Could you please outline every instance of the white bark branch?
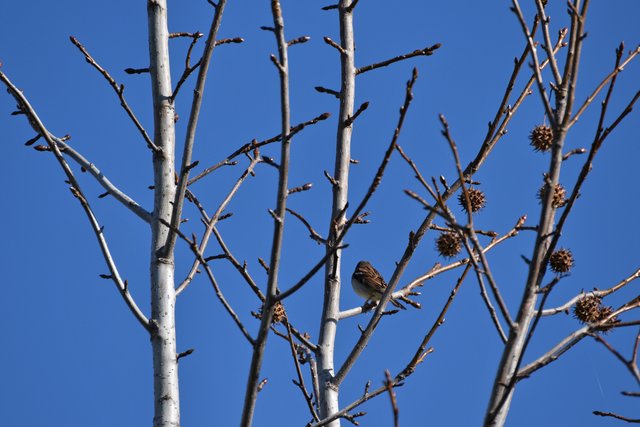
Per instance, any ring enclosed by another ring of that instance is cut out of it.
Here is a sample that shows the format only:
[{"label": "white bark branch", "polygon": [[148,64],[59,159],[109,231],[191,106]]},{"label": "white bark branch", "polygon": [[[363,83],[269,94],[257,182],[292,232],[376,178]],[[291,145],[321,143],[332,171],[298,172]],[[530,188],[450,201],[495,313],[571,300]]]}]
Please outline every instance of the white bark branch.
[{"label": "white bark branch", "polygon": [[175,111],[171,101],[172,89],[168,43],[167,4],[166,0],[148,0],[147,5],[151,85],[153,101],[154,142],[160,150],[154,152],[153,160],[154,180],[154,208],[153,212],[150,263],[152,326],[151,339],[153,358],[154,396],[154,427],[180,427],[180,409],[175,315],[174,254],[173,249],[168,243],[170,229],[166,224],[170,223],[172,215],[172,204],[175,199],[176,186],[175,181],[175,129],[174,125]]},{"label": "white bark branch", "polygon": [[[381,319],[383,311],[390,300],[391,296],[411,258],[420,240],[418,236],[423,235],[426,230],[426,226],[423,222],[423,229],[419,229],[417,233],[410,232],[408,245],[393,274],[367,326],[354,346],[341,367],[331,381],[334,388],[338,388],[361,354],[371,338],[374,331]],[[417,69],[413,68],[412,79],[407,82],[404,103],[400,110],[399,119],[390,144],[380,165],[367,194],[354,213],[355,218],[362,209],[380,183],[386,167],[395,148],[398,139],[409,107],[413,98],[412,90],[418,76]]]},{"label": "white bark branch", "polygon": [[540,316],[548,316],[563,312],[566,312],[580,300],[583,298],[590,296],[600,297],[604,297],[613,293],[640,277],[640,268],[629,276],[610,288],[602,290],[596,290],[584,293],[581,293],[572,298],[562,305],[557,307],[543,310]]},{"label": "white bark branch", "polygon": [[88,218],[97,239],[104,258],[110,272],[110,277],[114,282],[128,307],[142,326],[146,329],[150,331],[150,322],[137,305],[128,290],[127,282],[121,278],[119,272],[111,254],[104,235],[103,229],[99,224],[82,190],[71,169],[62,154],[59,145],[60,139],[52,135],[47,129],[37,114],[24,95],[8,78],[1,70],[0,72],[0,79],[7,87],[9,92],[17,102],[22,111],[26,114],[35,131],[44,137],[47,143],[63,170],[71,186],[72,193],[80,202]]},{"label": "white bark branch", "polygon": [[63,149],[63,153],[69,156],[79,165],[89,172],[106,191],[145,222],[151,223],[152,214],[142,207],[134,200],[114,185],[101,171],[96,165],[85,158],[77,151],[59,138],[53,137],[53,140]]},{"label": "white bark branch", "polygon": [[[339,388],[333,385],[335,340],[340,309],[339,302],[341,283],[341,266],[342,250],[334,248],[341,243],[337,239],[346,221],[345,212],[348,200],[349,171],[351,155],[351,140],[353,125],[346,125],[354,113],[355,97],[355,79],[357,71],[355,64],[355,48],[353,24],[353,10],[349,10],[350,0],[340,0],[338,5],[340,36],[341,85],[334,172],[333,176],[337,182],[332,187],[332,205],[327,238],[327,252],[334,251],[327,259],[325,264],[324,297],[320,325],[317,359],[318,363],[320,392],[319,401],[321,419],[329,417],[339,411]],[[340,421],[334,421],[329,424],[330,427],[340,427]]]},{"label": "white bark branch", "polygon": [[[514,325],[510,332],[497,372],[484,422],[484,427],[502,427],[506,421],[516,384],[513,380],[521,362],[531,324],[536,314],[536,304],[540,285],[545,274],[549,255],[553,249],[554,239],[555,208],[552,203],[553,191],[547,191],[541,201],[542,205],[535,243],[522,299]],[[523,32],[527,40],[542,101],[552,126],[554,135],[549,168],[547,174],[548,179],[545,184],[552,188],[558,183],[563,159],[563,147],[567,132],[567,117],[570,113],[570,106],[575,96],[575,84],[567,85],[568,68],[578,64],[568,59],[565,65],[565,76],[563,80],[563,87],[556,90],[556,109],[552,110],[543,85],[539,62],[537,58],[536,49],[519,7],[517,0],[512,0],[514,8],[522,27]],[[574,20],[572,27],[572,38],[567,55],[580,50],[579,46],[583,40],[582,27],[577,27]],[[578,69],[572,69],[570,82],[575,83],[574,77]],[[578,36],[574,37],[577,30]]]},{"label": "white bark branch", "polygon": [[[626,304],[611,313],[610,315],[594,324],[588,324],[568,335],[547,352],[535,360],[519,370],[516,375],[516,379],[519,380],[528,377],[534,372],[555,361],[567,351],[581,340],[592,333],[602,329],[602,325],[604,325],[612,319],[625,312],[638,308],[640,305],[640,300],[636,297],[636,301],[629,304]],[[615,323],[611,326],[615,327]]]}]

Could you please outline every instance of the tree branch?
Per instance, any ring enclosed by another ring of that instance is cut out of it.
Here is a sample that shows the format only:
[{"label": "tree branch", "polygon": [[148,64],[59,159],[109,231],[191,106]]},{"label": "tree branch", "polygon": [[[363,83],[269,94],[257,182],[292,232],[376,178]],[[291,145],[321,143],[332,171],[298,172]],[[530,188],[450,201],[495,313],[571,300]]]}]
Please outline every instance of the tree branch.
[{"label": "tree branch", "polygon": [[165,249],[168,252],[172,251],[175,245],[176,238],[176,234],[173,229],[178,228],[180,224],[186,189],[187,189],[189,172],[191,169],[192,155],[196,132],[208,70],[215,45],[215,39],[221,23],[222,17],[227,0],[220,0],[217,4],[207,40],[205,44],[204,52],[200,62],[200,66],[198,76],[193,94],[193,98],[182,156],[181,168],[178,177],[178,181],[174,199],[171,220],[172,227],[167,241],[167,245]]},{"label": "tree branch", "polygon": [[419,49],[409,53],[397,56],[393,58],[383,61],[369,65],[361,67],[356,69],[356,74],[361,74],[378,68],[385,67],[391,64],[418,56],[428,56],[432,55],[435,51],[441,47],[441,43],[437,43],[429,47],[423,49]]},{"label": "tree branch", "polygon": [[[256,165],[260,160],[259,150],[255,149],[249,165],[242,174],[236,181],[233,186],[222,201],[212,216],[209,219],[200,204],[197,204],[206,223],[206,228],[200,241],[199,252],[204,253],[209,241],[213,228],[218,221],[221,215],[246,179],[251,175]],[[201,262],[196,258],[193,263],[191,268],[187,276],[176,289],[176,296],[182,293],[186,287],[190,284]]]},{"label": "tree branch", "polygon": [[0,79],[6,86],[9,92],[19,105],[20,110],[26,114],[31,124],[38,133],[43,136],[66,176],[72,193],[79,201],[85,212],[96,237],[105,261],[110,272],[110,278],[116,283],[117,288],[129,309],[143,327],[149,332],[151,331],[149,321],[137,305],[129,292],[127,282],[121,278],[116,265],[113,259],[104,235],[103,228],[99,224],[80,186],[68,164],[63,157],[57,142],[60,138],[55,138],[46,128],[22,92],[18,90],[4,73],[0,70]]},{"label": "tree branch", "polygon": [[[412,232],[409,238],[409,244],[395,270],[393,275],[386,288],[374,312],[370,321],[344,362],[340,369],[331,381],[334,386],[339,386],[355,363],[370,339],[382,316],[383,311],[390,299],[392,294],[410,259],[417,245],[418,241]],[[362,210],[380,183],[386,167],[389,161],[391,155],[395,149],[409,107],[413,98],[412,90],[418,76],[417,69],[414,68],[411,79],[407,82],[404,103],[400,110],[400,116],[390,144],[386,152],[382,162],[367,193],[358,207],[352,215],[353,221]],[[342,238],[345,231],[343,229],[340,238]],[[354,222],[350,220],[347,225]]]},{"label": "tree branch", "polygon": [[273,316],[273,310],[277,300],[276,296],[277,292],[278,276],[281,258],[284,232],[284,221],[286,213],[286,205],[288,193],[288,180],[290,157],[290,114],[288,48],[284,32],[284,22],[280,2],[276,0],[271,0],[271,7],[274,25],[274,32],[277,41],[280,85],[281,127],[281,156],[279,170],[278,191],[275,212],[279,220],[274,222],[274,232],[273,236],[266,296],[256,342],[253,348],[252,358],[246,386],[244,405],[242,413],[241,427],[251,427],[259,388],[259,376],[269,330]]},{"label": "tree branch", "polygon": [[121,105],[128,115],[142,136],[149,148],[156,153],[161,152],[160,148],[156,145],[154,143],[145,130],[129,106],[124,96],[124,84],[119,85],[111,75],[95,61],[85,48],[75,37],[71,36],[70,40],[81,52],[85,57],[86,61],[102,74],[103,76],[116,93],[121,103]]},{"label": "tree branch", "polygon": [[[282,139],[282,133],[270,138],[259,142],[255,140],[242,146],[224,159],[216,164],[207,168],[197,175],[189,180],[188,185],[191,185],[221,167],[227,165],[236,164],[230,161],[240,155],[248,153],[256,148],[260,148],[266,145],[283,140]],[[330,117],[330,113],[324,113],[314,118],[290,128],[288,135],[289,139],[306,127],[317,123]]]}]

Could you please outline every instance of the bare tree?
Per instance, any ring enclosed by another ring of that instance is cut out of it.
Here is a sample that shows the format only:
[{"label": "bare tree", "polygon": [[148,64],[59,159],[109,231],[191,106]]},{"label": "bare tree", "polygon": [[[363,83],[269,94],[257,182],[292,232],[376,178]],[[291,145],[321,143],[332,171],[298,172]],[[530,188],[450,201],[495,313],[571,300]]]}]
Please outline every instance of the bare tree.
[{"label": "bare tree", "polygon": [[[342,0],[319,11],[333,16],[340,39],[324,36],[324,43],[340,60],[340,88],[316,86],[314,90],[336,101],[334,168],[320,166],[331,192],[331,203],[317,195],[310,205],[330,205],[324,238],[308,211],[296,211],[288,202],[289,196],[312,190],[313,184],[292,185],[290,168],[299,161],[292,153],[292,145],[307,129],[328,120],[331,113],[318,111],[298,123],[291,119],[299,107],[292,98],[289,48],[309,42],[310,36],[287,34],[287,4],[270,0],[272,24],[261,28],[275,37],[276,54],[269,56],[279,83],[279,133],[237,146],[222,158],[203,166],[194,156],[207,78],[216,46],[243,42],[243,38],[218,38],[227,0],[208,1],[211,19],[200,58],[194,60],[203,32],[169,32],[167,0],[151,0],[147,2],[149,66],[125,69],[128,75],[150,76],[154,131],[149,133],[125,95],[125,89],[75,36],[69,40],[112,90],[151,156],[153,175],[153,208],[148,209],[107,178],[95,162],[84,157],[68,135],[57,137],[24,92],[1,70],[0,78],[17,105],[14,115],[24,116],[35,133],[25,144],[52,155],[61,168],[72,195],[78,200],[95,235],[109,272],[99,275],[113,282],[123,301],[151,340],[154,387],[154,426],[180,426],[179,361],[194,352],[177,348],[176,303],[200,273],[204,273],[223,309],[246,343],[250,356],[240,426],[253,426],[261,391],[267,384],[262,365],[270,350],[270,335],[285,343],[296,377],[293,381],[308,412],[308,426],[339,426],[344,419],[356,425],[365,412],[354,412],[360,405],[381,394],[388,394],[394,425],[399,425],[402,406],[396,392],[434,350],[432,343],[466,278],[473,275],[502,351],[483,425],[504,426],[518,383],[562,356],[584,338],[592,338],[625,367],[639,385],[638,352],[639,334],[634,335],[631,355],[627,359],[603,334],[638,327],[639,296],[621,293],[640,276],[640,269],[621,273],[619,282],[587,292],[580,285],[569,300],[553,308],[546,307],[560,282],[566,282],[575,263],[573,253],[561,245],[563,233],[602,146],[633,109],[640,93],[627,94],[623,111],[609,113],[619,76],[640,54],[640,46],[628,52],[620,43],[610,73],[603,77],[582,103],[578,100],[579,72],[585,43],[589,0],[568,1],[568,24],[553,37],[545,0],[534,0],[526,9],[513,0],[511,9],[522,31],[522,46],[486,132],[466,163],[467,153],[456,141],[456,125],[439,115],[440,144],[449,151],[449,166],[428,173],[402,141],[402,130],[411,119],[414,89],[420,82],[418,67],[438,56],[441,44],[434,40],[417,49],[363,65],[356,55],[354,18],[365,5],[356,0]],[[536,92],[545,118],[529,134],[531,148],[550,158],[538,191],[540,216],[531,222],[524,213],[506,226],[499,222],[479,229],[474,216],[488,201],[477,176],[531,94]],[[353,226],[368,223],[368,206],[388,175],[392,157],[414,176],[417,189],[400,189],[425,212],[409,233],[387,282],[371,265],[362,279],[343,262]],[[371,103],[355,101],[359,77],[405,61],[417,62],[401,92],[404,99],[395,119],[389,119],[389,136],[374,173],[363,184],[352,177],[354,131]],[[150,227],[150,315],[136,302],[110,248],[105,231],[78,171],[89,174],[105,190],[98,198],[111,197]],[[381,323],[427,305],[435,317],[428,327],[413,334],[419,340],[395,374],[386,369],[379,388],[367,383],[361,396],[345,403],[341,390]],[[227,210],[245,184],[256,174],[276,170],[275,206],[265,214],[248,205],[239,207],[255,216],[269,215],[273,228],[269,258],[249,263],[235,253],[242,235],[226,238],[219,224],[234,215]],[[532,235],[531,254],[522,257],[527,269],[521,300],[505,297],[505,286],[488,257],[494,249],[525,233]],[[317,341],[284,309],[300,302],[294,298],[323,270],[322,308]],[[285,234],[294,220],[324,252],[307,258],[299,279],[282,278],[282,266],[294,262],[286,253]],[[540,324],[571,310],[581,324],[556,344],[545,342],[546,352],[532,359],[527,352]],[[601,100],[590,147],[570,147],[567,136],[583,115],[595,107],[594,100]],[[440,261],[428,269],[420,262],[419,275],[406,279],[409,266],[427,234],[437,234],[435,251]],[[428,282],[455,270],[457,275],[444,302],[420,300],[420,291]],[[353,343],[347,343],[344,361],[335,355],[341,322],[357,316],[367,320]],[[227,295],[230,287],[216,278],[221,268],[232,268],[254,299],[240,303]],[[213,202],[200,183],[225,169],[237,169],[243,169],[223,185],[229,188]],[[169,46],[173,38],[189,41],[180,77],[172,79]],[[341,308],[341,297],[349,283],[359,281],[368,297],[361,306]],[[193,85],[183,142],[179,144],[177,103]],[[578,161],[573,185],[565,189],[560,176],[565,164]],[[593,411],[597,415],[634,423],[638,421],[612,412]],[[615,307],[607,305],[604,299],[617,292],[625,299]],[[354,181],[366,190],[357,198],[349,190]],[[278,144],[278,158],[264,154]],[[188,272],[182,279],[176,277],[179,265]],[[188,223],[187,212],[199,219]],[[210,248],[211,239],[217,244],[217,253]],[[447,170],[456,171],[447,179]]]}]

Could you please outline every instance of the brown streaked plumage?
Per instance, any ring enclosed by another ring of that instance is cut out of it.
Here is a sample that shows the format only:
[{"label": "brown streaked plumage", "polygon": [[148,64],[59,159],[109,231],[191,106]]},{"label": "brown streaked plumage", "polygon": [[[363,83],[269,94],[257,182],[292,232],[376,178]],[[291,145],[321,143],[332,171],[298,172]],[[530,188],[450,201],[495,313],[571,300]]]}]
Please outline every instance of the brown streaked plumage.
[{"label": "brown streaked plumage", "polygon": [[[364,298],[368,301],[379,301],[387,286],[386,282],[380,273],[367,261],[362,260],[358,263],[352,275],[352,286],[356,294]],[[391,302],[396,307],[404,309],[404,306],[397,301],[392,299]]]}]

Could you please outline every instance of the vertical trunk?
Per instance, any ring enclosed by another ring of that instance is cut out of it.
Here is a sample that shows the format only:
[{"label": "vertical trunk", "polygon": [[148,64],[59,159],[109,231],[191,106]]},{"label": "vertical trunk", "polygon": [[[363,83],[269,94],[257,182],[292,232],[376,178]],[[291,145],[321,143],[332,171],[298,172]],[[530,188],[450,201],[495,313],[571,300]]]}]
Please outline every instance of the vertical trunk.
[{"label": "vertical trunk", "polygon": [[[341,47],[345,50],[341,55],[341,87],[334,177],[337,182],[333,187],[333,204],[328,236],[329,244],[334,243],[337,236],[345,223],[345,208],[348,196],[348,183],[352,126],[344,126],[353,114],[355,94],[355,81],[356,71],[354,59],[353,12],[347,9],[351,1],[341,0],[339,6]],[[340,309],[339,302],[341,279],[341,250],[337,250],[327,261],[325,269],[325,284],[318,356],[320,392],[320,418],[325,418],[339,411],[339,391],[332,381],[334,374],[334,353],[337,318]],[[336,427],[340,426],[340,421],[336,420],[327,425],[331,427]]]},{"label": "vertical trunk", "polygon": [[176,427],[180,425],[178,374],[176,349],[174,266],[174,255],[172,250],[166,250],[169,229],[163,223],[171,223],[172,204],[176,192],[174,164],[175,141],[174,120],[174,108],[170,101],[172,90],[169,60],[167,14],[166,0],[148,0],[148,15],[149,47],[154,117],[154,142],[161,150],[153,155],[154,183],[155,187],[150,268],[151,283],[152,327],[151,339],[153,355],[154,389],[154,427],[167,426]]},{"label": "vertical trunk", "polygon": [[[505,423],[515,389],[514,375],[516,375],[523,355],[525,342],[532,322],[535,316],[539,287],[544,276],[546,266],[544,259],[548,251],[551,241],[555,223],[555,209],[552,205],[553,190],[547,192],[544,200],[535,244],[523,297],[514,326],[510,332],[509,337],[502,356],[494,384],[487,413],[484,422],[484,427],[502,427]],[[562,161],[562,151],[566,134],[565,130],[555,129],[555,140],[553,145],[549,177],[551,189],[558,183]]]}]

